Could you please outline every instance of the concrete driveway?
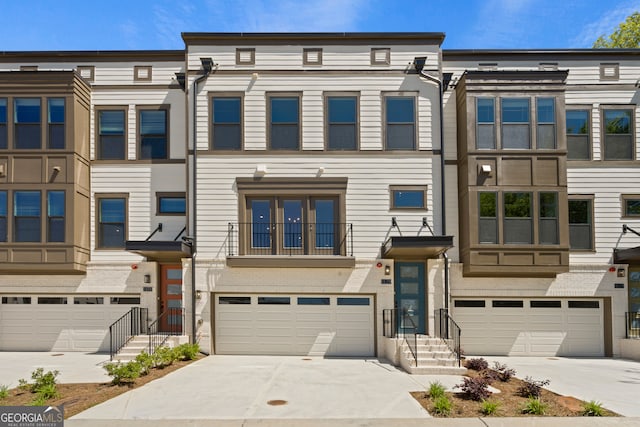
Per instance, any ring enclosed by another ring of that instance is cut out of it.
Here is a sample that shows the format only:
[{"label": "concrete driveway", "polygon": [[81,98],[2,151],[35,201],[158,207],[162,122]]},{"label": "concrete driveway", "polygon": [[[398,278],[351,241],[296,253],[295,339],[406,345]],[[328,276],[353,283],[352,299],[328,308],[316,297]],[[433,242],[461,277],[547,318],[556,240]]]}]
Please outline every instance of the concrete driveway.
[{"label": "concrete driveway", "polygon": [[451,386],[462,381],[456,376],[411,376],[386,363],[373,359],[333,359],[268,356],[210,356],[172,373],[143,387],[124,394],[75,416],[75,419],[275,419],[347,418],[351,419],[394,418],[429,418],[428,413],[409,395],[410,391],[424,390],[429,382],[438,380]]},{"label": "concrete driveway", "polygon": [[602,403],[605,407],[621,415],[629,417],[640,417],[640,406],[637,399],[640,391],[640,362],[619,359],[603,358],[594,359],[586,358],[538,357],[485,357],[492,367],[494,360],[516,369],[518,378],[529,376],[537,380],[550,379],[550,384],[546,388],[559,394],[570,396],[586,401],[595,400]]}]

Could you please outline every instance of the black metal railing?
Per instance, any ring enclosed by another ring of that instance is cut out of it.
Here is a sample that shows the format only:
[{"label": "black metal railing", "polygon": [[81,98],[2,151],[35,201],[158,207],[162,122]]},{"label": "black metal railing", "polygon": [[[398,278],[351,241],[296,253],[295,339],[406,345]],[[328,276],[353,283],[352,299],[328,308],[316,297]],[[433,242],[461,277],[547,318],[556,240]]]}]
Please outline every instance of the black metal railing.
[{"label": "black metal railing", "polygon": [[397,338],[397,309],[383,309],[383,336],[389,338]]},{"label": "black metal railing", "polygon": [[228,244],[227,256],[246,255],[320,255],[353,256],[353,236],[352,223],[303,223],[299,222],[279,223],[253,223],[229,223],[227,240]]},{"label": "black metal railing", "polygon": [[437,337],[441,338],[455,355],[458,363],[459,368],[461,365],[461,329],[449,314],[447,309],[437,309],[435,313],[435,332]]},{"label": "black metal railing", "polygon": [[416,368],[418,363],[417,344],[417,334],[418,336],[417,327],[412,318],[412,314],[410,314],[408,310],[404,309],[402,313],[402,318],[401,327],[403,336],[406,343],[413,357]]},{"label": "black metal railing", "polygon": [[134,307],[132,309],[117,320],[109,327],[110,343],[110,361],[124,347],[131,338],[137,335],[143,334],[147,332],[148,308]]},{"label": "black metal railing", "polygon": [[639,339],[640,337],[640,312],[627,312],[625,317],[626,321],[626,338],[628,339],[632,338]]},{"label": "black metal railing", "polygon": [[183,308],[168,308],[149,325],[147,333],[149,338],[148,351],[149,354],[154,354],[157,348],[161,346],[167,341],[170,336],[183,335],[185,317]]}]

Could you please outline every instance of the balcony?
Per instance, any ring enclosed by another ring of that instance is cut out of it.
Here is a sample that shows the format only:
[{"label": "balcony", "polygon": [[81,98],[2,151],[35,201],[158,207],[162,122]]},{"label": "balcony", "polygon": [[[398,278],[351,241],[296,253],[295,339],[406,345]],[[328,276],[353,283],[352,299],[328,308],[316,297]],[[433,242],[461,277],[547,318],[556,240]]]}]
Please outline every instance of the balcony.
[{"label": "balcony", "polygon": [[306,223],[302,222],[270,223],[264,223],[229,223],[227,239],[227,265],[234,267],[238,266],[253,267],[324,267],[351,268],[356,264],[353,255],[353,234],[352,223]]}]

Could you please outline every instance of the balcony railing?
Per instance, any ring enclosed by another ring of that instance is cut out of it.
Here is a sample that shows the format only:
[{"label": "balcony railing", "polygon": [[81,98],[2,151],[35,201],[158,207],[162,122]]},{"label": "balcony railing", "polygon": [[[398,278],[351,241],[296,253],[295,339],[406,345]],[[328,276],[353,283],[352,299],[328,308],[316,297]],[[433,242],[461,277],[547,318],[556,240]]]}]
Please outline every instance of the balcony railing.
[{"label": "balcony railing", "polygon": [[228,223],[227,256],[261,255],[281,255],[285,256],[306,255],[353,256],[353,236],[352,223],[311,223],[291,222],[289,223]]}]

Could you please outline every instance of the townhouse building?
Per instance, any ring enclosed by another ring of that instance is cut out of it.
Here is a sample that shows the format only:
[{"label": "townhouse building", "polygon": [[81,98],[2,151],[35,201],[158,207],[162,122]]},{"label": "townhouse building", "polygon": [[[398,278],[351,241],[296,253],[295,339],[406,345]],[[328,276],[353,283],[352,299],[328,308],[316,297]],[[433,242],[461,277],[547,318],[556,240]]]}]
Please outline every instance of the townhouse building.
[{"label": "townhouse building", "polygon": [[0,350],[109,351],[116,324],[143,335],[150,324],[157,333],[174,333],[198,342],[205,353],[381,357],[402,365],[408,335],[451,336],[455,322],[461,329],[461,350],[468,354],[591,356],[632,356],[639,352],[628,313],[640,312],[640,236],[640,205],[637,120],[638,50],[442,50],[443,33],[332,33],[270,34],[183,33],[184,51],[58,52],[3,52],[0,63]]}]

